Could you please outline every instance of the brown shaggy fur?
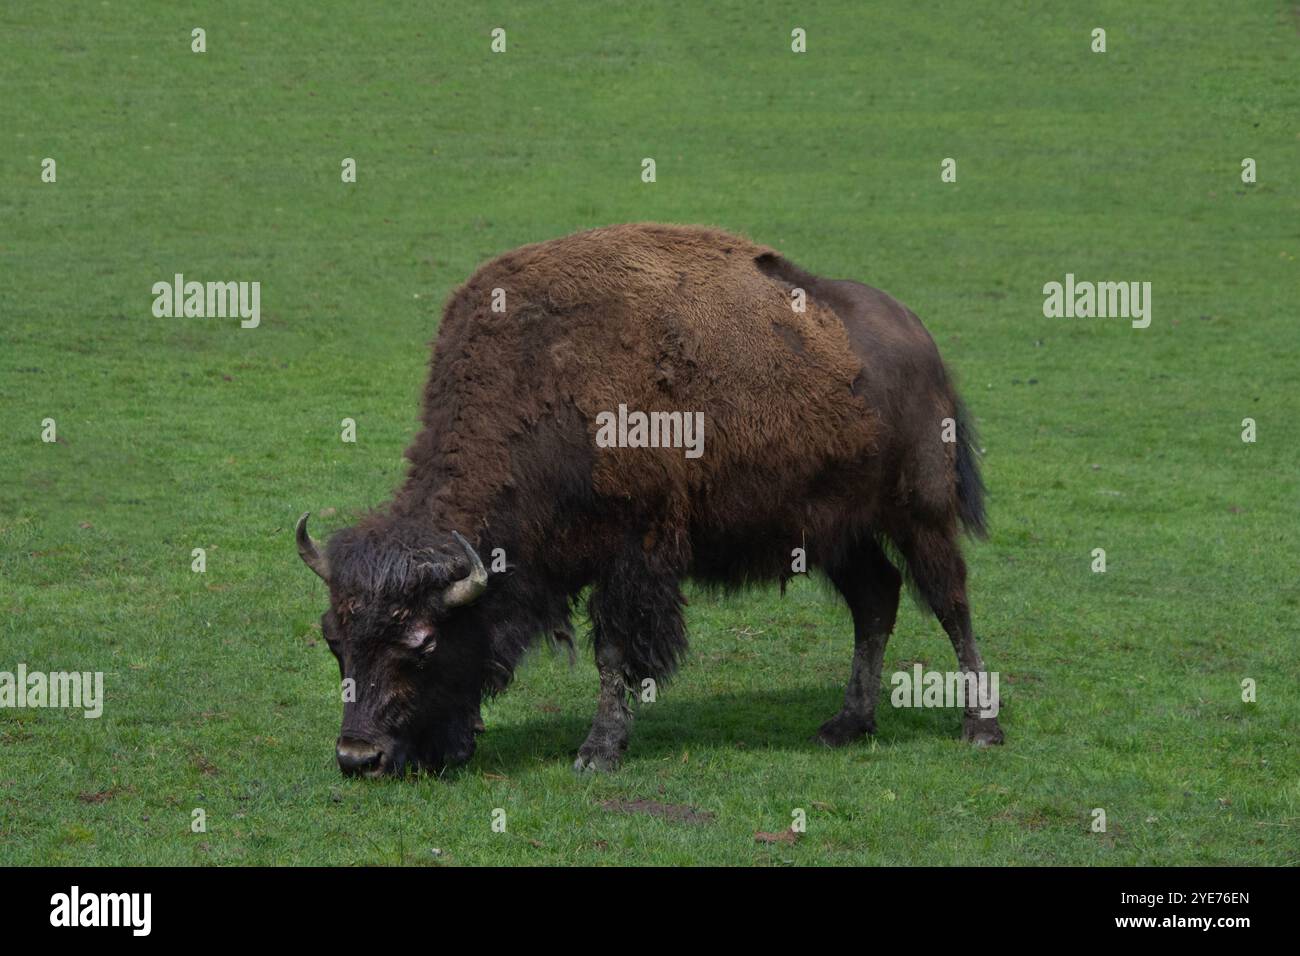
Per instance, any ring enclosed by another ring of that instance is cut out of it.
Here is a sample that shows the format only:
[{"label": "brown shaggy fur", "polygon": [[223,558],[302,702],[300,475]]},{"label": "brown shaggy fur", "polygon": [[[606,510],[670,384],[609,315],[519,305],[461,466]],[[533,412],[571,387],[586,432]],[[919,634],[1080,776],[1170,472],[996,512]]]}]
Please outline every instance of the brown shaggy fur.
[{"label": "brown shaggy fur", "polygon": [[[690,564],[693,530],[721,547],[741,529],[758,528],[780,545],[818,539],[848,521],[870,529],[883,503],[921,505],[955,523],[954,445],[936,441],[897,449],[894,439],[920,425],[937,437],[942,418],[956,416],[956,407],[932,341],[914,314],[877,292],[878,315],[860,315],[850,330],[836,313],[837,289],[787,265],[773,250],[713,229],[631,224],[601,229],[518,249],[483,266],[450,300],[440,332],[425,396],[424,430],[408,453],[413,471],[400,497],[432,507],[443,528],[471,528],[492,515],[493,498],[512,485],[512,449],[528,444],[540,424],[565,405],[578,411],[593,458],[593,491],[610,502],[625,502],[674,539],[662,544]],[[596,416],[623,403],[631,409],[704,411],[707,450],[701,459],[687,460],[679,449],[595,448]],[[766,556],[723,555],[717,564],[753,559],[776,573],[790,563],[788,547]],[[811,294],[803,315],[791,309],[789,289],[801,281]],[[506,290],[506,312],[491,312],[492,289]],[[595,562],[605,551],[575,542]]]}]

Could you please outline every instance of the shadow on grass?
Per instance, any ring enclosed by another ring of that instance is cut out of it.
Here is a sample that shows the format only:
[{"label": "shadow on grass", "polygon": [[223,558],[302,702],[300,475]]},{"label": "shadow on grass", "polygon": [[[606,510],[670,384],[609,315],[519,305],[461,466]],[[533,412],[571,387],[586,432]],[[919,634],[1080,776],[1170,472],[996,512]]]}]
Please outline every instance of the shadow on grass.
[{"label": "shadow on grass", "polygon": [[[823,686],[673,698],[671,689],[660,696],[658,703],[637,708],[626,762],[660,758],[706,747],[754,751],[766,750],[824,752],[828,749],[812,739],[821,723],[836,713],[842,702],[842,692]],[[511,724],[495,724],[489,719],[487,732],[479,737],[477,754],[470,766],[490,770],[508,771],[547,762],[571,761],[587,733],[591,719],[569,713],[542,714]],[[960,710],[900,708],[889,706],[887,690],[883,691],[877,717],[879,744],[886,747],[921,739],[959,738],[961,726]],[[849,751],[870,745],[866,738],[845,748]]]}]

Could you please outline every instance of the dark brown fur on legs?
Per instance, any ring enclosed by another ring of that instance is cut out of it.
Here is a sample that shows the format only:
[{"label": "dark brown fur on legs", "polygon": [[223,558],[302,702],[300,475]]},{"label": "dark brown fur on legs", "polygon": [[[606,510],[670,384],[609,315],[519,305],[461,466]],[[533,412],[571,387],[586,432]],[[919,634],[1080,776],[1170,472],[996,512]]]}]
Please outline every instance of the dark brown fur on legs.
[{"label": "dark brown fur on legs", "polygon": [[684,602],[668,556],[651,551],[656,536],[630,536],[622,553],[612,562],[597,582],[588,601],[600,687],[597,712],[587,738],[580,749],[574,767],[579,770],[609,770],[617,767],[627,746],[631,714],[627,696],[637,693],[646,678],[662,683],[670,677],[687,645],[681,609]]},{"label": "dark brown fur on legs", "polygon": [[575,770],[609,771],[617,768],[627,747],[632,714],[628,701],[629,690],[623,674],[624,660],[618,645],[598,637],[596,647],[597,666],[600,684],[597,711],[587,738],[579,749],[574,765]]},{"label": "dark brown fur on legs", "polygon": [[867,538],[839,562],[826,570],[828,575],[847,603],[853,618],[855,643],[850,680],[846,688],[844,705],[840,712],[821,726],[816,739],[830,746],[839,746],[876,731],[875,714],[881,686],[883,659],[887,643],[894,626],[900,597],[902,577],[873,539]]},{"label": "dark brown fur on legs", "polygon": [[[956,654],[961,672],[979,678],[984,671],[984,664],[974,638],[966,586],[966,566],[954,533],[914,525],[897,543],[905,558],[914,583],[948,635]],[[1004,736],[996,716],[982,717],[979,705],[972,706],[968,699],[963,718],[963,739],[980,746],[1003,744]]]}]

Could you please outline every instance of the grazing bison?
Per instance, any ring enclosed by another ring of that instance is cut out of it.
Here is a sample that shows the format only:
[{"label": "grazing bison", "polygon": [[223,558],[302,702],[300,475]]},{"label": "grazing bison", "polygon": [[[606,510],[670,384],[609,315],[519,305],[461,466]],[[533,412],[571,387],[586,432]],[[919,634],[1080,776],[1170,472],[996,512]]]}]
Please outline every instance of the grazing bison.
[{"label": "grazing bison", "polygon": [[[930,336],[912,312],[874,287],[807,274],[773,250],[713,229],[644,224],[609,227],[517,249],[487,263],[450,297],[436,341],[423,400],[423,426],[406,453],[410,472],[392,502],[319,547],[300,518],[296,538],[301,559],[329,584],[330,606],[321,627],[344,676],[354,678],[356,700],[346,703],[336,757],[344,773],[375,775],[463,762],[473,753],[481,699],[505,688],[525,650],[540,637],[567,639],[572,604],[587,586],[600,688],[595,720],[574,766],[598,770],[616,767],[629,741],[629,696],[646,678],[667,679],[687,647],[679,585],[684,577],[726,587],[790,578],[794,548],[828,576],[852,610],[855,646],[844,707],[817,732],[821,742],[839,746],[874,731],[883,657],[899,603],[902,566],[951,639],[963,673],[984,669],[972,632],[959,531],[984,532],[983,494],[968,420]],[[963,737],[980,744],[1002,742],[1001,728],[967,701]]]}]

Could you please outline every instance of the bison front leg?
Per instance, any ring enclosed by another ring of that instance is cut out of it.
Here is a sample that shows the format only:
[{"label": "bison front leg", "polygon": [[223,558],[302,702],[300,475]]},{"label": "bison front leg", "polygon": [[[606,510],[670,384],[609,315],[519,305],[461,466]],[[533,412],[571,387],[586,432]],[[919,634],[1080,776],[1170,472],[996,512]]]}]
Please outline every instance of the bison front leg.
[{"label": "bison front leg", "polygon": [[628,690],[623,671],[623,658],[617,647],[607,642],[601,643],[597,637],[596,659],[600,683],[597,712],[587,738],[579,750],[573,769],[580,771],[609,771],[617,768],[627,747],[632,714],[628,701]]},{"label": "bison front leg", "polygon": [[681,610],[683,602],[676,577],[664,565],[638,547],[626,558],[613,562],[593,590],[588,609],[593,626],[595,656],[600,682],[597,712],[586,740],[579,749],[574,769],[605,771],[617,768],[627,747],[632,714],[628,699],[647,678],[661,682],[670,676],[687,645]]}]

